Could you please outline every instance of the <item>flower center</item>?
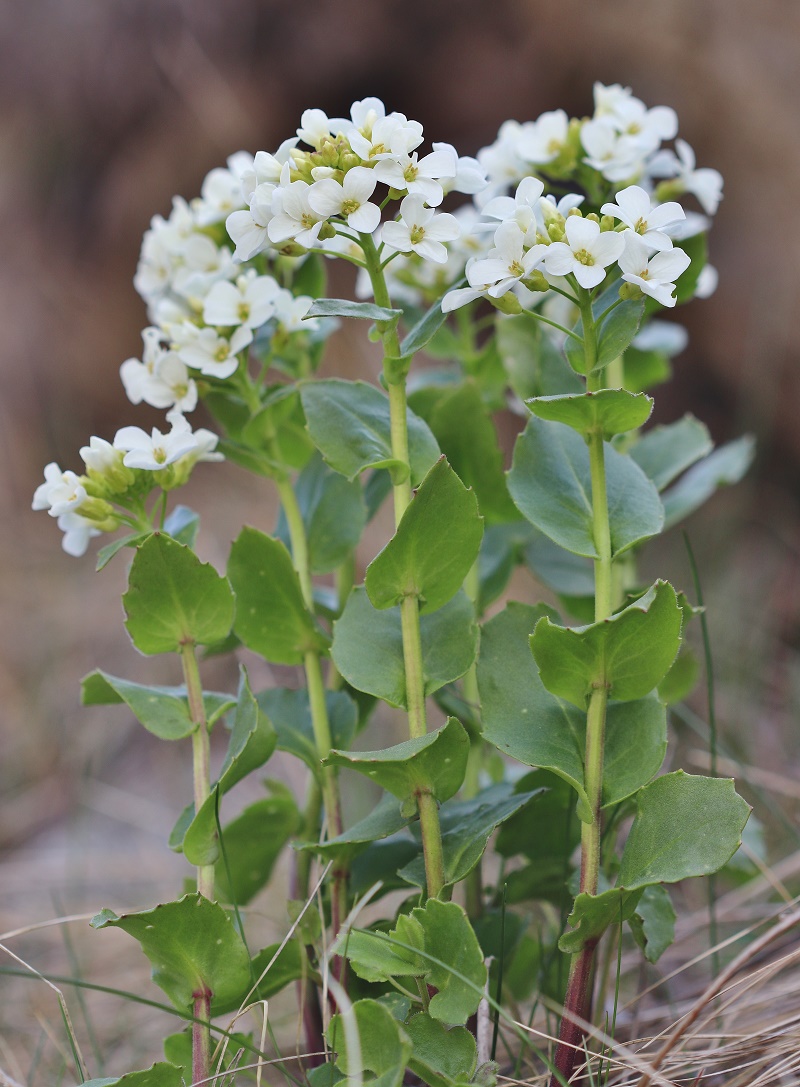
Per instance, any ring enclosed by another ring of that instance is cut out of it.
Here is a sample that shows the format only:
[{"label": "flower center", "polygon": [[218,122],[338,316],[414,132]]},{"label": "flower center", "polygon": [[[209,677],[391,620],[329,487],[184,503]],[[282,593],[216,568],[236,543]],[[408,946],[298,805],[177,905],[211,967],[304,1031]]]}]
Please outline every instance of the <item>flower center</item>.
[{"label": "flower center", "polygon": [[410,240],[412,245],[419,244],[423,239],[425,235],[424,227],[415,224],[410,230]]},{"label": "flower center", "polygon": [[316,224],[316,220],[311,212],[304,212],[300,220],[301,224],[304,229],[311,229]]},{"label": "flower center", "polygon": [[250,306],[247,302],[241,301],[237,307],[237,315],[239,318],[241,323],[245,323],[248,319],[250,315]]},{"label": "flower center", "polygon": [[634,229],[638,234],[643,234],[647,231],[648,227],[647,220],[641,217],[635,222]]},{"label": "flower center", "polygon": [[548,153],[553,154],[557,154],[561,147],[560,141],[555,138],[551,138],[546,145],[546,149]]},{"label": "flower center", "polygon": [[524,266],[518,260],[512,260],[508,267],[508,271],[511,276],[517,277],[521,277],[525,272]]},{"label": "flower center", "polygon": [[592,266],[595,264],[595,260],[592,254],[585,249],[581,249],[574,253],[575,259],[580,263],[586,266]]},{"label": "flower center", "polygon": [[410,183],[416,180],[419,172],[418,166],[411,162],[406,168],[403,174],[403,176],[407,183]]},{"label": "flower center", "polygon": [[221,363],[228,359],[230,352],[230,348],[228,344],[223,341],[214,353],[214,360]]},{"label": "flower center", "polygon": [[341,214],[344,216],[349,216],[358,210],[361,205],[358,200],[352,198],[343,200],[341,208]]},{"label": "flower center", "polygon": [[163,447],[159,447],[153,446],[153,458],[157,463],[162,464],[166,461],[167,457],[166,451]]}]

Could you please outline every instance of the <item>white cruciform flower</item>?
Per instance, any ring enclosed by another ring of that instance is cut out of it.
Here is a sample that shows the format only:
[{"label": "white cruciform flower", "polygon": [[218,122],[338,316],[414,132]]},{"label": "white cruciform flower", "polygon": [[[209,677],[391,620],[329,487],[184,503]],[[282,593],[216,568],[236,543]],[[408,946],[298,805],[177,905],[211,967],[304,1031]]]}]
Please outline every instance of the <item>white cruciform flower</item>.
[{"label": "white cruciform flower", "polygon": [[[542,214],[537,214],[539,201],[544,191],[544,185],[538,178],[526,177],[519,184],[514,196],[497,196],[483,206],[481,214],[502,222],[515,222],[527,236],[532,230],[531,241],[535,240],[536,229],[543,228]],[[496,223],[477,224],[476,229],[496,229]]]},{"label": "white cruciform flower", "polygon": [[382,229],[382,240],[388,246],[401,252],[414,252],[424,259],[442,264],[447,261],[447,250],[443,242],[455,240],[461,232],[458,222],[454,216],[448,213],[436,214],[432,208],[426,207],[423,197],[419,195],[409,195],[402,200],[400,208],[400,222],[384,222]]},{"label": "white cruciform flower", "polygon": [[348,126],[345,133],[352,149],[362,160],[367,161],[394,156],[407,156],[423,141],[423,128],[419,122],[409,120],[402,113],[394,112],[386,116],[378,117],[369,125]]},{"label": "white cruciform flower", "polygon": [[696,161],[694,151],[686,141],[678,138],[675,142],[675,151],[664,150],[655,155],[648,165],[648,172],[654,177],[678,178],[684,191],[694,195],[708,215],[714,215],[722,198],[723,177],[717,170],[710,168],[696,169]]},{"label": "white cruciform flower", "polygon": [[233,212],[226,220],[226,230],[236,246],[234,259],[240,262],[247,261],[269,246],[268,226],[273,216],[273,194],[278,186],[269,182],[262,182],[252,192],[248,209]]},{"label": "white cruciform flower", "polygon": [[378,180],[373,170],[358,166],[350,169],[345,175],[341,183],[332,178],[316,181],[311,187],[308,194],[308,201],[312,209],[323,218],[338,216],[345,219],[349,227],[361,233],[371,234],[378,226],[381,214],[379,206],[368,201],[375,189]]},{"label": "white cruciform flower", "polygon": [[37,510],[47,509],[51,516],[56,517],[79,508],[87,498],[87,493],[81,479],[72,471],[62,471],[56,462],[51,462],[44,469],[45,482],[39,485],[33,497],[32,509]]},{"label": "white cruciform flower", "polygon": [[324,140],[331,138],[332,134],[331,128],[332,122],[321,109],[307,109],[301,116],[301,126],[297,130],[297,137],[319,150]]},{"label": "white cruciform flower", "polygon": [[[314,211],[309,202],[309,194],[311,186],[301,180],[282,185],[274,191],[273,208],[274,214],[267,227],[267,231],[270,241],[277,244],[293,239],[306,248],[312,248],[317,242],[319,233],[326,218]],[[284,177],[288,177],[288,170],[284,170]]]},{"label": "white cruciform flower", "polygon": [[313,299],[308,295],[294,296],[288,289],[281,289],[276,297],[275,306],[275,318],[286,332],[291,333],[301,331],[312,332],[319,328],[319,319],[314,317],[304,320],[305,316],[313,303]]},{"label": "white cruciform flower", "polygon": [[196,441],[190,425],[180,412],[172,411],[167,416],[167,420],[171,425],[170,433],[164,434],[155,427],[149,436],[143,429],[133,426],[121,428],[115,436],[113,443],[115,448],[125,453],[123,463],[130,468],[158,471],[196,450]]},{"label": "white cruciform flower", "polygon": [[410,155],[404,155],[380,160],[375,165],[374,172],[378,180],[390,187],[400,191],[406,191],[411,195],[418,195],[431,207],[437,207],[444,200],[444,190],[437,178],[454,178],[457,168],[457,157],[453,151],[441,148],[423,157],[420,161],[415,151]]},{"label": "white cruciform flower", "polygon": [[471,195],[481,192],[489,185],[485,170],[477,159],[469,156],[459,156],[454,146],[446,143],[436,142],[432,144],[434,152],[444,151],[453,156],[456,162],[455,174],[451,177],[442,175],[439,179],[445,193],[456,192]]},{"label": "white cruciform flower", "polygon": [[219,326],[245,326],[251,329],[259,328],[272,316],[276,296],[280,288],[276,280],[271,276],[258,276],[254,269],[250,269],[246,274],[238,277],[235,283],[225,282],[216,283],[205,299],[203,317],[205,324]]},{"label": "white cruciform flower", "polygon": [[199,370],[203,375],[223,379],[232,375],[239,366],[238,354],[252,342],[253,337],[251,329],[244,325],[238,327],[229,339],[220,335],[213,327],[198,328],[187,323],[183,327],[177,352],[180,359],[190,368]]},{"label": "white cruciform flower", "polygon": [[495,246],[490,252],[488,258],[471,261],[467,270],[468,283],[474,288],[483,287],[491,297],[500,297],[541,264],[549,247],[543,244],[534,245],[526,251],[524,247],[525,236],[522,230],[514,221],[500,224],[495,233]]},{"label": "white cruciform flower", "polygon": [[559,277],[572,273],[583,288],[590,289],[598,285],[605,277],[605,269],[619,258],[625,246],[623,235],[612,231],[601,232],[598,222],[578,216],[568,216],[565,226],[566,240],[548,245],[544,263],[548,272]]},{"label": "white cruciform flower", "polygon": [[631,137],[621,135],[617,129],[610,123],[607,117],[586,121],[582,126],[580,136],[582,145],[586,153],[584,161],[610,181],[622,181],[640,176],[643,168],[643,151]]},{"label": "white cruciform flower", "polygon": [[62,548],[64,552],[74,557],[81,557],[87,550],[90,539],[101,534],[100,530],[90,521],[73,511],[68,511],[58,516],[57,525],[64,533],[62,541]]},{"label": "white cruciform flower", "polygon": [[189,376],[187,368],[175,352],[162,347],[163,332],[158,328],[150,327],[143,330],[144,349],[142,359],[129,358],[120,366],[120,376],[128,398],[134,404],[144,402],[158,408],[178,407],[182,411],[193,411],[197,402],[197,386]]},{"label": "white cruciform flower", "polygon": [[652,207],[649,194],[641,187],[633,185],[619,191],[616,196],[616,203],[604,203],[601,209],[602,213],[616,217],[643,239],[650,248],[659,251],[672,248],[672,240],[662,229],[685,219],[685,211],[679,203],[672,201]]},{"label": "white cruciform flower", "polygon": [[535,164],[543,164],[551,162],[561,153],[568,134],[569,119],[565,111],[557,110],[541,114],[537,120],[522,127],[517,144],[517,153],[523,160]]},{"label": "white cruciform flower", "polygon": [[677,301],[673,295],[675,281],[690,264],[690,257],[682,249],[674,248],[667,251],[659,252],[648,261],[648,247],[636,233],[626,232],[624,236],[625,240],[625,248],[619,259],[619,265],[623,273],[623,280],[637,286],[646,294],[652,297],[662,305],[672,309]]},{"label": "white cruciform flower", "polygon": [[275,187],[280,182],[281,174],[284,164],[290,160],[292,151],[298,142],[298,138],[294,137],[283,142],[274,155],[265,151],[258,151],[252,159],[250,164],[241,170],[240,179],[242,193],[245,203],[249,204],[254,192],[260,185],[267,183]]}]

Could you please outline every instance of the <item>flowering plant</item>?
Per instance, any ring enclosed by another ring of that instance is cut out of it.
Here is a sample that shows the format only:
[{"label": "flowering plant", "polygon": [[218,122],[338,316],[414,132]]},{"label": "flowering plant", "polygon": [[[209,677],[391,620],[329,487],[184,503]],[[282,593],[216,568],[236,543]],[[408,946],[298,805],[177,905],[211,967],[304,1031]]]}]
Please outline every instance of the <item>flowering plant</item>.
[{"label": "flowering plant", "polygon": [[[33,504],[58,520],[68,553],[80,556],[93,536],[126,530],[99,550],[98,568],[126,548],[136,548],[124,601],[129,635],[138,651],[180,658],[183,685],[148,688],[97,670],[83,681],[86,704],[125,703],[149,732],[166,741],[192,740],[195,797],[171,830],[170,842],[196,869],[196,891],[138,914],[98,913],[94,927],[119,927],[139,941],[160,985],[190,1029],[166,1039],[166,1062],[122,1078],[129,1087],[234,1080],[264,1059],[260,1044],[233,1029],[246,1010],[297,980],[310,1087],[358,1079],[399,1087],[407,1070],[432,1087],[493,1083],[498,1068],[484,1028],[491,1018],[514,1033],[508,1004],[541,993],[563,1006],[559,1044],[545,1060],[555,1083],[567,1083],[584,1051],[592,1010],[596,949],[627,926],[653,962],[671,941],[674,915],[666,885],[722,869],[736,852],[749,810],[729,780],[660,771],[667,751],[667,705],[689,693],[697,671],[683,632],[698,610],[668,582],[640,583],[637,551],[747,469],[753,445],[746,437],[714,451],[707,429],[691,416],[647,429],[653,402],[646,390],[668,379],[684,331],[655,315],[714,289],[704,241],[723,183],[680,139],[672,109],[649,109],[626,88],[597,85],[593,117],[572,120],[561,110],[501,126],[496,142],[469,159],[444,142],[424,154],[422,125],[368,97],[339,119],[314,108],[276,152],[238,153],[208,175],[198,198],[152,220],[134,282],[149,308],[142,358],[124,361],[120,373],[130,400],[167,410],[168,433],[129,426],[82,449],[83,475],[48,465]],[[272,536],[245,526],[233,543],[225,575],[194,555],[199,516],[170,500],[198,463],[225,457],[276,486],[283,512]],[[268,883],[281,850],[292,843],[293,887],[284,940],[251,955],[240,910]],[[197,648],[244,653],[302,670],[305,685],[253,691],[244,665],[235,695],[203,690]],[[366,321],[383,354],[379,384],[316,377],[326,343],[342,318]],[[309,768],[305,805],[280,783],[226,826],[220,818],[223,797],[280,749]],[[408,739],[378,751],[353,746],[380,701],[407,711]],[[396,530],[356,584],[355,548],[390,491]],[[518,564],[526,566],[563,609],[511,602],[488,618]],[[374,809],[353,825],[343,823],[339,785],[361,774],[382,791]],[[344,259],[357,268],[356,301],[325,297],[325,263]],[[491,415],[500,408],[526,419],[506,474]],[[363,927],[359,909],[392,889],[405,892],[397,913]],[[231,735],[218,775],[210,771],[209,732],[223,721]],[[217,431],[192,428],[186,416],[203,403]],[[439,365],[411,370],[422,350]],[[484,852],[494,831],[500,866]],[[430,728],[430,699],[446,723]],[[321,893],[321,924],[308,909]],[[314,580],[335,572],[335,588]]]}]

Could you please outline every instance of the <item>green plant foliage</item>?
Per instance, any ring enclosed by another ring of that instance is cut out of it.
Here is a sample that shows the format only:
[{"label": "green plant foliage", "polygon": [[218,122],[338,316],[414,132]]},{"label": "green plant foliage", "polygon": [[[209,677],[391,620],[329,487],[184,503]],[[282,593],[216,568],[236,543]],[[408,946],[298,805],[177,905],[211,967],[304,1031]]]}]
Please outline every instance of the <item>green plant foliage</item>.
[{"label": "green plant foliage", "polygon": [[[617,304],[598,325],[597,332],[597,353],[593,372],[602,369],[621,355],[630,344],[637,332],[645,309],[644,301],[629,301]],[[595,322],[611,306],[618,302],[621,280],[613,284],[591,303]],[[570,338],[565,342],[565,352],[570,364],[577,373],[584,374],[586,370],[583,345]],[[579,319],[573,330],[577,336],[583,337],[583,322]]]},{"label": "green plant foliage", "polygon": [[478,611],[481,615],[490,604],[500,596],[506,587],[516,566],[522,562],[525,549],[531,535],[536,530],[526,521],[521,519],[510,523],[498,524],[488,524],[484,532],[478,559],[479,590],[478,599]]},{"label": "green plant foliage", "polygon": [[624,386],[630,391],[636,392],[647,391],[669,380],[672,376],[672,367],[669,356],[664,352],[653,350],[643,351],[631,345],[625,350],[623,358],[624,380]]},{"label": "green plant foliage", "polygon": [[378,609],[393,607],[410,595],[419,600],[421,613],[434,612],[448,602],[459,590],[478,554],[483,528],[475,493],[467,489],[443,457],[429,471],[405,512],[394,536],[367,567],[365,585],[371,603]]},{"label": "green plant foliage", "polygon": [[629,918],[628,922],[635,939],[648,961],[655,963],[674,941],[676,915],[667,888],[657,883],[645,888],[633,915]]},{"label": "green plant foliage", "polygon": [[153,533],[138,547],[130,570],[128,591],[123,596],[127,629],[136,648],[148,655],[180,651],[184,644],[206,645],[221,641],[229,633],[233,621],[234,599],[228,580],[217,573],[212,566],[201,562],[188,547],[161,533]]},{"label": "green plant foliage", "polygon": [[671,705],[686,699],[695,687],[699,676],[700,668],[698,659],[692,649],[684,645],[676,659],[664,678],[658,685],[658,696],[666,705]]},{"label": "green plant foliage", "polygon": [[409,1058],[409,1069],[431,1087],[452,1087],[456,1084],[467,1084],[471,1082],[477,1066],[477,1050],[475,1038],[465,1027],[447,1028],[429,1015],[422,1013],[411,1018],[405,1029],[413,1045],[413,1050]]},{"label": "green plant foliage", "polygon": [[445,322],[446,317],[441,308],[441,300],[437,300],[413,325],[400,343],[400,355],[404,358],[409,358],[427,346]]},{"label": "green plant foliage", "polygon": [[[260,693],[257,697],[258,704],[270,719],[277,735],[277,746],[279,750],[288,752],[300,759],[317,775],[320,771],[319,758],[315,741],[308,693],[306,689],[271,688]],[[349,748],[358,724],[358,707],[346,691],[325,691],[326,706],[333,746],[337,748]]]},{"label": "green plant foliage", "polygon": [[259,951],[253,958],[251,966],[251,977],[255,979],[255,992],[251,992],[252,982],[243,992],[238,1003],[242,1005],[246,998],[248,1004],[258,1000],[268,1000],[292,982],[302,978],[308,969],[305,952],[299,939],[290,939],[286,942],[272,944]]},{"label": "green plant foliage", "polygon": [[670,527],[684,519],[706,502],[720,486],[733,485],[741,480],[751,465],[755,455],[755,439],[750,435],[745,435],[716,449],[713,453],[697,463],[672,487],[664,493],[665,527]]},{"label": "green plant foliage", "polygon": [[605,389],[600,391],[532,398],[526,403],[533,414],[542,419],[564,424],[584,435],[599,429],[606,442],[616,435],[641,427],[647,420],[652,412],[653,400],[643,393],[634,394],[624,389]]},{"label": "green plant foliage", "polygon": [[177,901],[159,905],[151,910],[119,916],[105,908],[90,921],[93,928],[118,927],[138,941],[153,967],[152,979],[183,1014],[192,1014],[194,994],[208,990],[211,994],[211,1015],[223,1015],[237,1008],[243,992],[247,990],[250,977],[250,960],[246,948],[229,915],[219,904],[210,902],[199,894],[189,894]]},{"label": "green plant foliage", "polygon": [[315,450],[306,429],[302,403],[297,389],[289,385],[277,385],[272,388],[264,399],[262,404],[241,428],[241,441],[245,448],[242,452],[246,456],[247,450],[258,456],[262,474],[284,479],[288,469],[303,469]]},{"label": "green plant foliage", "polygon": [[594,587],[594,573],[592,561],[565,549],[531,526],[531,535],[524,548],[524,562],[538,580],[561,595],[573,597],[591,597],[593,605]]},{"label": "green plant foliage", "polygon": [[[320,843],[308,843],[300,848],[310,849],[324,857],[344,858],[348,860],[362,852],[369,843],[386,839],[406,827],[416,813],[403,814],[397,796],[386,792],[372,811],[338,836]],[[380,877],[376,875],[370,882],[373,883]],[[412,842],[413,853],[418,848]]]},{"label": "green plant foliage", "polygon": [[376,1087],[400,1087],[412,1049],[412,1041],[387,1007],[375,1000],[364,999],[355,1002],[349,1011],[333,1017],[327,1032],[328,1041],[337,1054],[336,1066],[347,1078],[362,1077],[365,1072],[373,1073],[368,1082]]},{"label": "green plant foliage", "polygon": [[290,838],[300,830],[302,817],[290,790],[280,782],[269,782],[271,796],[256,801],[222,829],[222,848],[223,854],[215,865],[215,884],[217,896],[221,901],[245,905],[268,883],[279,855]]},{"label": "green plant foliage", "polygon": [[[144,686],[97,670],[83,678],[81,685],[81,704],[88,705],[126,704],[134,715],[147,730],[163,740],[177,740],[191,735],[197,728],[191,717],[185,687]],[[203,699],[207,722],[210,726],[237,703],[230,695],[216,692],[203,692]]]},{"label": "green plant foliage", "polygon": [[539,621],[531,638],[531,646],[543,683],[549,691],[583,709],[594,686],[599,683],[606,685],[612,698],[625,701],[643,698],[664,678],[677,654],[681,639],[682,615],[674,590],[668,582],[658,581],[640,598],[610,619],[581,628],[567,628],[555,625],[547,615]]},{"label": "green plant foliage", "polygon": [[713,450],[713,444],[707,427],[691,414],[687,414],[675,423],[654,427],[638,438],[629,450],[630,455],[657,487],[660,492],[690,466],[708,455]]},{"label": "green plant foliage", "polygon": [[584,391],[584,383],[567,362],[563,354],[556,346],[541,324],[523,316],[511,317],[498,314],[496,318],[496,345],[511,388],[522,401],[533,397]]},{"label": "green plant foliage", "polygon": [[[389,468],[398,481],[408,477],[408,468],[393,458],[389,402],[385,394],[374,386],[361,381],[352,382],[331,378],[302,386],[301,395],[311,438],[328,464],[335,470],[351,480],[368,468]],[[438,445],[427,424],[409,411],[407,417],[411,484],[417,486],[440,455]]]},{"label": "green plant foliage", "polygon": [[686,878],[713,873],[726,864],[739,847],[743,830],[750,812],[750,806],[735,792],[732,780],[689,775],[679,770],[656,779],[639,791],[636,797],[637,814],[624,848],[618,879],[619,886],[628,889],[642,888],[651,884],[676,882]]},{"label": "green plant foliage", "polygon": [[159,1062],[152,1065],[149,1069],[127,1073],[120,1077],[111,1077],[95,1078],[83,1082],[82,1087],[186,1087],[181,1068],[171,1063]]},{"label": "green plant foliage", "polygon": [[[337,669],[352,687],[382,699],[394,706],[405,706],[406,686],[400,607],[377,611],[370,602],[365,588],[357,587],[351,592],[341,617],[334,625],[331,653]],[[459,678],[469,669],[477,653],[478,629],[474,617],[474,607],[463,592],[458,592],[452,600],[435,612],[420,617],[424,687],[426,695]]]},{"label": "green plant foliage", "polygon": [[311,651],[325,651],[327,639],[305,606],[299,580],[288,552],[282,542],[246,526],[232,545],[228,566],[228,575],[236,597],[235,632],[245,645],[273,663],[294,664],[302,663],[305,653]]},{"label": "green plant foliage", "polygon": [[402,801],[427,793],[431,794],[440,802],[447,800],[457,792],[463,782],[469,751],[469,739],[462,725],[454,718],[450,718],[441,729],[382,750],[362,752],[332,751],[324,761],[326,765],[350,768],[368,777],[378,785]]},{"label": "green plant foliage", "polygon": [[642,894],[641,890],[627,891],[622,888],[612,888],[596,895],[592,895],[582,892],[575,899],[572,911],[567,919],[571,929],[563,934],[558,941],[559,949],[568,954],[576,954],[588,943],[596,944],[609,926],[629,920],[637,907]]},{"label": "green plant foliage", "polygon": [[402,316],[402,310],[379,306],[373,303],[357,302],[345,299],[330,299],[324,298],[316,300],[305,315],[305,319],[316,317],[342,317],[360,319],[372,321],[393,321]]},{"label": "green plant foliage", "polygon": [[[565,425],[538,419],[533,415],[516,442],[512,466],[508,476],[509,491],[520,512],[537,528],[560,546],[579,555],[597,558],[594,540],[589,455],[586,443],[578,433]],[[630,457],[619,453],[607,444],[604,449],[612,554],[616,555],[660,531],[663,523],[663,510],[655,487]]]}]

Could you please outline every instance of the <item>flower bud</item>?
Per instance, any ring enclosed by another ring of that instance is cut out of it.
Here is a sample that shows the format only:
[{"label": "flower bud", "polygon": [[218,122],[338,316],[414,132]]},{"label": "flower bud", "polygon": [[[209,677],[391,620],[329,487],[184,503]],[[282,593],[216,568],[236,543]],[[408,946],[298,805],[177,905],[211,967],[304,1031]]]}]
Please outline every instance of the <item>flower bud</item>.
[{"label": "flower bud", "polygon": [[350,150],[346,150],[339,156],[339,168],[344,172],[345,172],[359,165],[361,165],[362,161],[359,156]]},{"label": "flower bud", "polygon": [[336,231],[334,225],[329,221],[324,223],[319,232],[318,237],[321,240],[327,240],[336,236]]},{"label": "flower bud", "polygon": [[550,222],[547,227],[549,237],[551,241],[556,242],[564,241],[563,240],[565,236],[565,231],[564,227],[554,222]]},{"label": "flower bud", "polygon": [[119,518],[110,503],[100,498],[89,497],[83,502],[76,512],[86,519],[90,521],[103,531],[114,531],[120,524]]},{"label": "flower bud", "polygon": [[[583,217],[583,213],[579,207],[573,207],[567,212],[567,217]],[[586,218],[592,218],[592,213],[590,213]]]},{"label": "flower bud", "polygon": [[623,282],[620,286],[619,291],[619,298],[625,301],[638,301],[644,298],[644,294],[639,286],[635,284],[627,282]]},{"label": "flower bud", "polygon": [[[592,221],[600,225],[600,218],[598,214],[593,212],[591,212],[586,215],[587,219]],[[577,211],[579,209],[573,209]]]},{"label": "flower bud", "polygon": [[521,280],[522,284],[529,290],[536,292],[545,292],[550,289],[550,285],[541,271],[536,269],[526,277]]},{"label": "flower bud", "polygon": [[600,225],[601,231],[613,231],[616,226],[616,221],[614,217],[610,215],[603,215],[600,219]]},{"label": "flower bud", "polygon": [[522,307],[519,301],[514,294],[509,291],[498,299],[487,295],[487,300],[497,309],[503,313],[511,315],[517,315],[522,313]]},{"label": "flower bud", "polygon": [[654,198],[657,203],[663,203],[669,201],[675,200],[686,192],[685,183],[679,178],[662,181],[655,188]]}]

